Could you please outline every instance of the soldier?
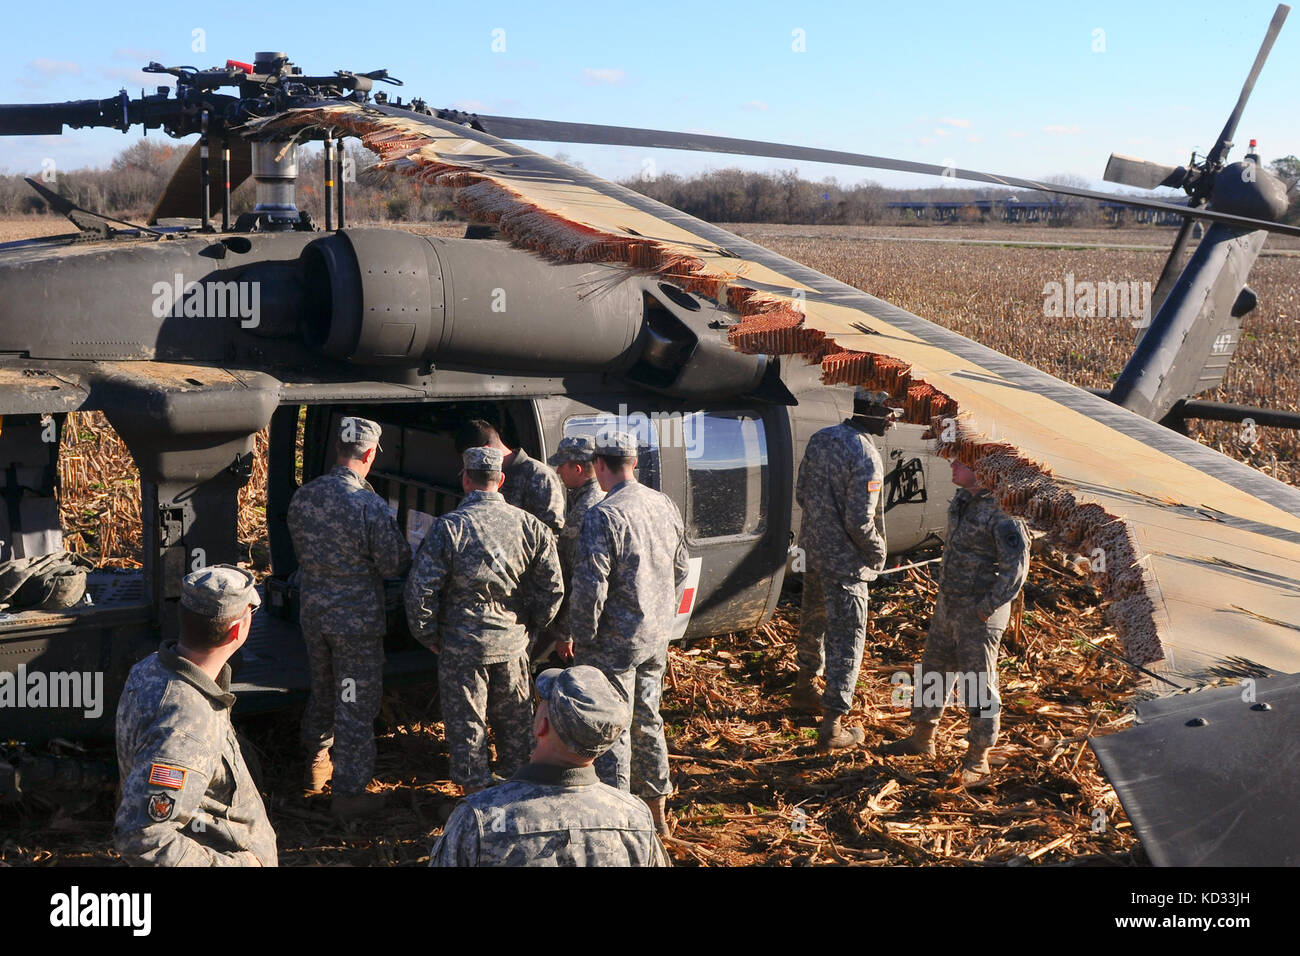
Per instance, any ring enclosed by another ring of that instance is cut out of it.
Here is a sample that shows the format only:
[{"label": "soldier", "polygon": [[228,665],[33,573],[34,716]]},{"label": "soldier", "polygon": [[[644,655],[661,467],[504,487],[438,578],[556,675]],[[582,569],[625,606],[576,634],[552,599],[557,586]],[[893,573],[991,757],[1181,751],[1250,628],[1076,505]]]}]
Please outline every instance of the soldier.
[{"label": "soldier", "polygon": [[468,447],[481,446],[494,448],[502,453],[505,482],[502,492],[506,502],[522,509],[538,518],[557,535],[562,531],[565,519],[565,498],[564,487],[556,473],[545,464],[533,459],[521,448],[512,450],[503,443],[495,427],[486,421],[475,419],[466,423],[458,433],[457,448],[462,454]]},{"label": "soldier", "polygon": [[532,761],[519,769],[510,780],[465,800],[456,808],[430,854],[430,866],[669,866],[670,862],[656,834],[651,815],[643,801],[601,782],[592,764],[626,728],[627,710],[623,697],[597,668],[579,666],[545,671],[537,677],[538,708],[532,724],[536,743]]},{"label": "soldier", "polygon": [[231,724],[230,658],[246,641],[259,600],[251,573],[231,566],[217,565],[187,574],[182,583],[179,641],[169,641],[132,668],[117,709],[116,742],[122,789],[115,825],[115,844],[124,861],[133,865],[180,866],[277,866],[276,839]]},{"label": "soldier", "polygon": [[562,577],[554,537],[539,519],[506,503],[499,491],[503,480],[501,451],[490,447],[469,447],[463,455],[462,487],[466,494],[458,508],[436,520],[421,545],[405,590],[405,606],[411,633],[439,656],[438,681],[453,780],[471,794],[494,782],[489,769],[486,736],[488,720],[495,734],[499,766],[511,773],[528,760],[532,719],[527,636],[548,626],[563,599]]},{"label": "soldier", "polygon": [[630,727],[595,764],[602,780],[623,790],[634,789],[650,806],[658,832],[668,834],[665,805],[671,786],[666,743],[659,709],[668,642],[688,570],[688,558],[681,515],[671,499],[634,479],[638,445],[634,435],[606,430],[595,438],[595,472],[606,497],[586,512],[579,540],[570,601],[571,646],[556,646],[561,657],[599,668],[622,692],[631,711]]},{"label": "soldier", "polygon": [[[901,411],[884,405],[887,394],[858,389],[854,396],[854,415],[840,424],[822,429],[810,438],[798,473],[796,496],[802,510],[800,542],[806,556],[800,629],[797,646],[798,677],[791,705],[801,710],[822,712],[817,748],[827,751],[861,745],[865,737],[861,728],[845,728],[841,720],[849,713],[865,646],[869,582],[884,565],[887,553],[880,493],[884,474],[881,458],[869,436],[883,436]],[[813,680],[825,667],[826,689],[819,699]]]},{"label": "soldier", "polygon": [[355,817],[382,809],[382,796],[367,793],[376,755],[373,722],[381,704],[386,620],[383,579],[403,577],[410,567],[411,551],[387,505],[366,482],[382,435],[378,424],[358,417],[341,418],[336,463],[330,471],[301,486],[290,500],[287,521],[301,570],[299,618],[311,668],[311,691],[302,726],[303,743],[310,755],[310,792],[319,792],[333,773],[333,811],[343,817]]},{"label": "soldier", "polygon": [[1004,513],[990,492],[980,487],[973,471],[956,458],[951,462],[953,482],[959,487],[949,507],[947,536],[939,577],[939,590],[922,659],[922,685],[913,688],[913,734],[882,748],[883,754],[935,756],[934,734],[950,695],[960,686],[970,718],[969,745],[960,777],[964,786],[977,785],[989,772],[987,754],[998,738],[1000,707],[997,680],[997,655],[1003,631],[1009,622],[1011,603],[1025,582],[1029,567],[1030,536],[1023,522]]},{"label": "soldier", "polygon": [[556,453],[547,459],[566,487],[568,504],[563,528],[559,536],[558,545],[565,586],[566,598],[550,629],[551,638],[571,656],[572,645],[568,622],[569,612],[568,594],[571,589],[572,572],[577,551],[578,539],[586,512],[606,496],[597,480],[593,461],[595,445],[591,436],[572,436],[562,439]]}]

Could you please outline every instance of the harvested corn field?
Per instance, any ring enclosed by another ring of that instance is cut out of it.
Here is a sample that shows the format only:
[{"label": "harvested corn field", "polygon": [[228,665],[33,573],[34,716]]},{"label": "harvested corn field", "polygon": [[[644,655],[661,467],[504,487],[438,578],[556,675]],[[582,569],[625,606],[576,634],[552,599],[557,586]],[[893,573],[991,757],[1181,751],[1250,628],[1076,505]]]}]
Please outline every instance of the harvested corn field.
[{"label": "harvested corn field", "polygon": [[[731,225],[726,228],[797,261],[1078,386],[1109,388],[1133,351],[1136,316],[1048,317],[1043,288],[1049,283],[1082,282],[1155,283],[1168,252],[1070,248],[1075,230],[1039,229],[1032,238],[1041,242],[1053,236],[1061,248],[1032,248],[887,241],[847,227],[826,227],[826,237],[813,237],[808,226]],[[1300,258],[1264,255],[1252,267],[1249,286],[1258,294],[1258,307],[1245,318],[1242,339],[1221,386],[1201,399],[1296,411],[1300,403]],[[1226,423],[1189,422],[1190,436],[1293,485],[1300,481],[1300,438],[1291,431]],[[1109,230],[1113,243],[1172,243],[1172,232]],[[959,238],[985,234],[1007,242],[1020,231],[997,227],[986,232],[968,226]],[[954,234],[944,227],[904,229],[907,236],[946,237]],[[1291,241],[1271,236],[1264,249],[1290,249]],[[1080,230],[1076,241],[1099,241],[1096,230]]]}]

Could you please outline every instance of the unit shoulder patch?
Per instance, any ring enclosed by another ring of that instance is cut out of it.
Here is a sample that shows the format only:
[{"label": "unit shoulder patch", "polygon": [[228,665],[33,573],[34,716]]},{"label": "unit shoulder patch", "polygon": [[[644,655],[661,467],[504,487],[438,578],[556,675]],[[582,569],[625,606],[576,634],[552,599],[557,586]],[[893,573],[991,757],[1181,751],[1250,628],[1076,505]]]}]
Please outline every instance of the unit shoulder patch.
[{"label": "unit shoulder patch", "polygon": [[176,800],[166,793],[150,794],[147,803],[147,810],[149,818],[157,822],[162,822],[170,818],[175,807]]}]

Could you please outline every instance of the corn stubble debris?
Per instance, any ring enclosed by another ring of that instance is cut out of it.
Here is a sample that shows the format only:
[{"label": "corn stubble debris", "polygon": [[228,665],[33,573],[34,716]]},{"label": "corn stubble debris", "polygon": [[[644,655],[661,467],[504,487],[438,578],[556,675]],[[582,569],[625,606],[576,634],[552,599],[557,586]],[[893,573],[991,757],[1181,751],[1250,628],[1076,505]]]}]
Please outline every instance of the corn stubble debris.
[{"label": "corn stubble debris", "polygon": [[[968,723],[962,708],[948,709],[937,735],[937,760],[878,757],[874,748],[909,731],[908,710],[891,702],[891,674],[911,672],[921,653],[936,586],[922,571],[874,589],[866,653],[850,722],[865,726],[867,747],[831,758],[814,752],[816,721],[788,709],[794,679],[798,602],[786,602],[764,627],[671,649],[662,707],[677,792],[669,804],[677,826],[666,844],[678,865],[1114,865],[1146,862],[1112,789],[1102,779],[1086,739],[1122,728],[1131,720],[1118,704],[1135,690],[1131,669],[1094,649],[1115,640],[1097,612],[1097,594],[1087,579],[1061,560],[1035,555],[1026,589],[1026,609],[1018,642],[1009,627],[1001,656],[1002,729],[990,788],[964,791],[952,779],[964,750]],[[296,710],[240,721],[240,729],[263,768],[267,808],[279,838],[281,865],[421,866],[457,796],[448,771],[433,681],[388,690],[381,713],[376,780],[393,801],[383,817],[344,827],[329,816],[327,795],[302,799]],[[102,800],[93,819],[27,818],[0,845],[0,865],[112,863],[112,802]]]}]

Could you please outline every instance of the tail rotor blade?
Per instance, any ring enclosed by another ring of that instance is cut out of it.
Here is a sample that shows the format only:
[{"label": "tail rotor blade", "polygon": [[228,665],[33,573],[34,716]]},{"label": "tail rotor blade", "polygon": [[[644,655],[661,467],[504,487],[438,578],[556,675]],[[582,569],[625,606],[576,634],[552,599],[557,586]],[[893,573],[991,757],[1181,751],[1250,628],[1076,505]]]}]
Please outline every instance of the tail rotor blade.
[{"label": "tail rotor blade", "polygon": [[1284,4],[1279,4],[1275,11],[1268,30],[1241,91],[1239,98],[1225,125],[1215,146],[1207,158],[1207,166],[1212,169],[1221,161],[1224,154],[1231,145],[1240,119],[1256,81],[1278,35],[1290,11],[1290,7]]},{"label": "tail rotor blade", "polygon": [[1189,216],[1183,223],[1151,296],[1151,314],[1155,315],[1160,309],[1181,272],[1183,257],[1191,238],[1194,222]]},{"label": "tail rotor blade", "polygon": [[1176,188],[1180,186],[1186,173],[1186,167],[1160,164],[1133,157],[1113,153],[1108,162],[1103,178],[1107,181],[1144,189],[1154,189],[1161,186],[1168,186]]}]

